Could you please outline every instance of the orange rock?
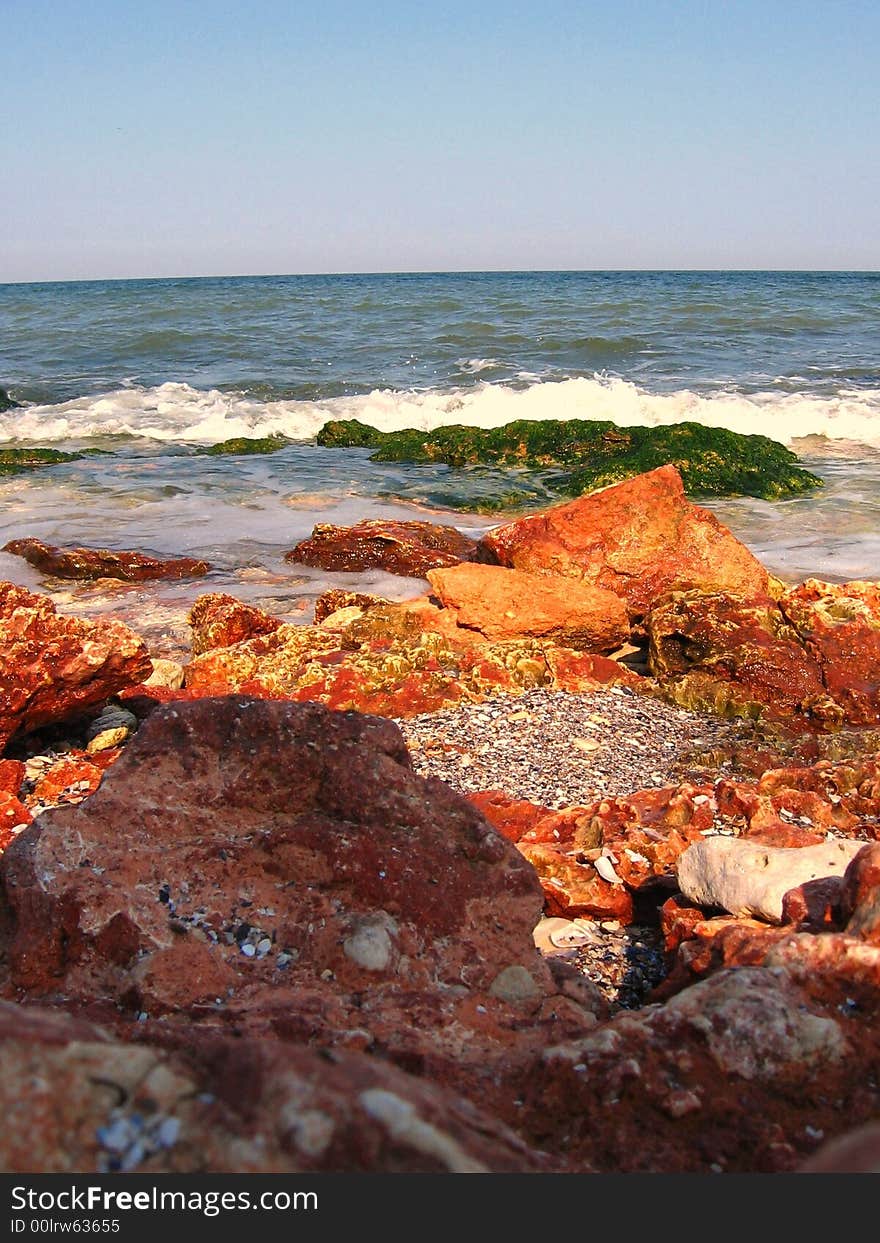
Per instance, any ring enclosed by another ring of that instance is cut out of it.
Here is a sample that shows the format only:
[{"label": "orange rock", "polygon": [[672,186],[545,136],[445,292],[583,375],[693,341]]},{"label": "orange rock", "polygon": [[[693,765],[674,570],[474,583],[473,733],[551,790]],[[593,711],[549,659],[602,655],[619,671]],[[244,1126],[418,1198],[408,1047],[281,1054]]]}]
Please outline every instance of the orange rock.
[{"label": "orange rock", "polygon": [[500,564],[524,571],[583,579],[627,599],[631,617],[638,620],[665,592],[695,587],[703,591],[725,591],[751,597],[767,591],[768,574],[754,556],[708,511],[686,500],[680,475],[674,466],[664,466],[593,494],[498,527],[483,537],[481,544]]},{"label": "orange rock", "polygon": [[152,672],[152,662],[141,639],[122,623],[111,619],[92,622],[57,614],[52,600],[0,581],[0,755],[11,735],[73,716],[104,701],[127,686],[143,681]]},{"label": "orange rock", "polygon": [[31,822],[32,818],[29,811],[15,796],[4,791],[0,791],[0,851],[5,849],[14,836],[14,830]]},{"label": "orange rock", "polygon": [[26,770],[23,762],[15,760],[0,760],[0,792],[17,795],[24,779]]},{"label": "orange rock", "polygon": [[868,725],[880,722],[880,587],[877,583],[857,581],[836,585],[810,579],[780,597],[780,608],[797,630],[808,652],[818,662],[828,693],[841,708],[846,721],[854,725]]},{"label": "orange rock", "polygon": [[61,802],[73,804],[81,802],[96,790],[100,784],[103,774],[102,769],[92,762],[75,756],[63,757],[45,771],[35,784],[33,791],[27,798],[27,806],[33,807],[43,804],[54,804]]},{"label": "orange rock", "polygon": [[192,650],[194,655],[229,646],[256,635],[270,633],[282,626],[282,621],[260,609],[246,604],[227,594],[221,593],[209,593],[198,598],[190,611],[189,622],[192,629]]},{"label": "orange rock", "polygon": [[623,600],[617,595],[587,583],[560,580],[491,565],[461,564],[451,568],[429,570],[427,576],[434,594],[453,615],[457,626],[478,631],[490,639],[507,639],[525,636],[551,639],[564,646],[598,652],[608,652],[620,647],[629,635],[628,614]]},{"label": "orange rock", "polygon": [[626,924],[632,922],[633,914],[632,898],[623,885],[614,885],[601,878],[591,864],[581,864],[549,845],[521,843],[517,848],[535,869],[541,882],[548,914],[570,918],[581,917],[616,920]]}]

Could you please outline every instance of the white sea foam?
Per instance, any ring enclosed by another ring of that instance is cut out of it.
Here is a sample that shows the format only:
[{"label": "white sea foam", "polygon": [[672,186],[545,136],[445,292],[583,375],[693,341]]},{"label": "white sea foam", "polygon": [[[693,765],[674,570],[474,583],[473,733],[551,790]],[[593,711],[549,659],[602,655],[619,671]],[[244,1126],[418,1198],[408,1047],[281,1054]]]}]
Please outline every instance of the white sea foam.
[{"label": "white sea foam", "polygon": [[233,393],[197,390],[184,383],[167,383],[151,389],[129,388],[52,405],[10,410],[0,417],[0,441],[60,442],[112,435],[142,437],[158,441],[210,444],[235,436],[265,436],[276,432],[301,441],[310,439],[330,419],[358,419],[385,432],[410,427],[427,431],[448,423],[494,428],[515,419],[608,419],[620,425],[664,425],[688,420],[745,433],[760,433],[784,442],[811,435],[880,448],[880,391],[845,389],[832,396],[772,391],[744,394],[722,391],[704,395],[686,389],[654,394],[628,381],[597,376],[531,384],[521,388],[485,383],[452,391],[408,391],[378,390],[368,394],[315,401],[283,400],[264,402]]}]

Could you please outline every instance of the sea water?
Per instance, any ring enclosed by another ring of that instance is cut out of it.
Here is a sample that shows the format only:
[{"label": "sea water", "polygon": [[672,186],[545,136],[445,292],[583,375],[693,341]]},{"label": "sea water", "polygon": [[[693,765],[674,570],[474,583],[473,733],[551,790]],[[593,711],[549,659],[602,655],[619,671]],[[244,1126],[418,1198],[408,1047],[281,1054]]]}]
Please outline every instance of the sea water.
[{"label": "sea water", "polygon": [[[55,468],[0,479],[0,542],[30,535],[50,542],[204,556],[217,568],[207,581],[117,590],[47,584],[61,608],[82,613],[113,610],[183,645],[185,608],[202,590],[227,590],[295,620],[308,620],[314,598],[328,583],[361,587],[399,598],[419,592],[424,584],[380,574],[332,575],[284,563],[283,554],[318,523],[387,515],[430,518],[476,533],[499,519],[448,509],[452,496],[480,498],[490,486],[485,472],[369,461],[369,451],[321,449],[313,437],[327,420],[353,417],[384,430],[461,423],[490,428],[515,419],[609,419],[623,426],[692,421],[775,438],[793,448],[826,486],[816,494],[776,503],[744,498],[709,502],[710,507],[782,579],[880,577],[880,273],[567,272],[288,276],[0,285],[0,382],[23,406],[0,415],[0,446],[33,445],[105,451]],[[266,457],[209,457],[196,450],[234,436],[264,436],[279,432],[296,443]],[[0,577],[45,590],[43,578],[19,559],[0,553]]]}]

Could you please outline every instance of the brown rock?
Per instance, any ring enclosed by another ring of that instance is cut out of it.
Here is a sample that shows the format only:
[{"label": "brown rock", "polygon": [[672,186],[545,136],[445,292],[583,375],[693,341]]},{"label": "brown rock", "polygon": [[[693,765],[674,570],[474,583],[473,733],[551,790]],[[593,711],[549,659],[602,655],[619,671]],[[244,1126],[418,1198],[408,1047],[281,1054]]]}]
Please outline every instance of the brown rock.
[{"label": "brown rock", "polygon": [[829,695],[841,708],[845,720],[852,725],[873,725],[880,722],[880,587],[877,583],[856,581],[840,585],[834,585],[811,579],[781,596],[780,608],[798,632],[808,652],[818,663]]},{"label": "brown rock", "polygon": [[[274,1040],[244,1040],[196,1035],[189,1041],[165,1037],[162,1047],[125,1043],[101,1028],[58,1012],[0,1002],[0,1053],[5,1071],[0,1081],[0,1105],[7,1123],[0,1138],[0,1166],[14,1173],[125,1172],[160,1174],[330,1172],[414,1173],[535,1172],[554,1169],[554,1162],[529,1148],[506,1127],[450,1091],[420,1080],[373,1057],[336,1050],[330,1060],[313,1051]],[[141,1041],[150,1037],[141,1024]]]},{"label": "brown rock", "polygon": [[843,878],[831,876],[806,882],[790,890],[783,896],[782,909],[782,923],[795,925],[799,930],[821,931],[840,928],[840,906],[843,883]]},{"label": "brown rock", "polygon": [[489,639],[500,640],[526,636],[551,639],[568,648],[607,652],[619,648],[629,635],[628,614],[623,600],[611,592],[580,582],[564,582],[544,576],[488,565],[463,564],[447,569],[429,570],[427,576],[434,594],[453,615],[458,626],[478,631]]},{"label": "brown rock", "polygon": [[[664,1003],[616,1016],[576,1040],[548,1050],[527,1083],[522,1119],[522,1132],[551,1150],[562,1143],[571,1157],[603,1172],[770,1172],[794,1170],[821,1140],[876,1114],[878,1103],[876,1080],[866,1083],[876,1062],[877,1041],[866,1020],[860,1030],[830,999],[823,1000],[788,971],[746,967],[699,982]],[[826,938],[807,935],[807,941],[820,942]]]},{"label": "brown rock", "polygon": [[[366,1043],[450,1068],[478,1064],[505,1040],[526,1047],[522,1038],[504,1035],[507,1014],[530,1015],[555,989],[531,937],[543,904],[536,873],[467,801],[440,782],[415,776],[399,732],[392,723],[307,705],[228,698],[167,705],[150,716],[86,805],[46,812],[11,844],[0,867],[13,929],[7,957],[13,986],[34,997],[62,993],[72,1007],[100,998],[109,1009],[163,1014],[186,1027],[195,1022],[220,1029],[231,1023],[285,1039],[346,1043],[352,1028],[367,1028]],[[517,1003],[495,983],[504,972],[534,986]],[[539,1024],[531,1040],[547,1040]]]},{"label": "brown rock", "polygon": [[358,571],[377,569],[404,576],[425,577],[428,570],[477,558],[477,544],[455,528],[417,521],[368,520],[349,527],[319,524],[314,527],[311,537],[301,542],[285,556],[285,560],[334,571]]},{"label": "brown rock", "polygon": [[797,635],[773,600],[766,596],[745,599],[723,593],[675,592],[650,610],[645,622],[650,641],[649,668],[671,698],[687,707],[734,715],[783,721],[790,726],[795,719],[834,723],[842,718],[841,710],[828,698],[819,665],[804,649]]},{"label": "brown rock", "polygon": [[665,466],[593,494],[494,529],[481,539],[481,547],[501,564],[523,571],[582,579],[627,599],[631,617],[638,620],[665,592],[690,588],[755,596],[768,590],[768,574],[756,559],[711,513],[686,500],[680,476],[674,466]]},{"label": "brown rock", "polygon": [[189,622],[192,629],[192,650],[194,655],[233,645],[255,636],[274,632],[283,624],[281,620],[256,607],[250,606],[227,594],[221,593],[209,593],[198,598],[190,611]]},{"label": "brown rock", "polygon": [[851,862],[844,875],[840,900],[841,914],[847,933],[875,945],[880,945],[880,843],[872,843],[864,847]]},{"label": "brown rock", "polygon": [[212,567],[205,561],[186,557],[168,559],[154,557],[131,550],[117,551],[77,547],[66,549],[55,547],[32,538],[9,541],[2,551],[22,557],[45,574],[68,579],[87,580],[110,578],[131,582],[140,582],[159,579],[178,579],[206,575]]},{"label": "brown rock", "polygon": [[798,1168],[797,1173],[808,1174],[880,1173],[880,1122],[870,1122],[826,1143]]},{"label": "brown rock", "polygon": [[72,716],[102,702],[126,686],[141,682],[151,671],[151,662],[144,644],[128,627],[114,620],[91,622],[56,614],[52,600],[7,583],[0,583],[0,754],[12,735]]}]

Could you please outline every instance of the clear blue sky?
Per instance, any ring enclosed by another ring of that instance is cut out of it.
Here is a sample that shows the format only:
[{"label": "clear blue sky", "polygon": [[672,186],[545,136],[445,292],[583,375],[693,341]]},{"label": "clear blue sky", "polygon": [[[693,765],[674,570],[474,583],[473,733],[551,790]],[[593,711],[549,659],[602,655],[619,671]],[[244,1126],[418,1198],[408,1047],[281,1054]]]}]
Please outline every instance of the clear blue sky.
[{"label": "clear blue sky", "polygon": [[876,0],[631,0],[457,1],[247,0],[211,3],[206,0],[0,0],[4,133],[0,146],[0,281],[175,275],[450,269],[661,268],[880,268],[880,3]]}]

